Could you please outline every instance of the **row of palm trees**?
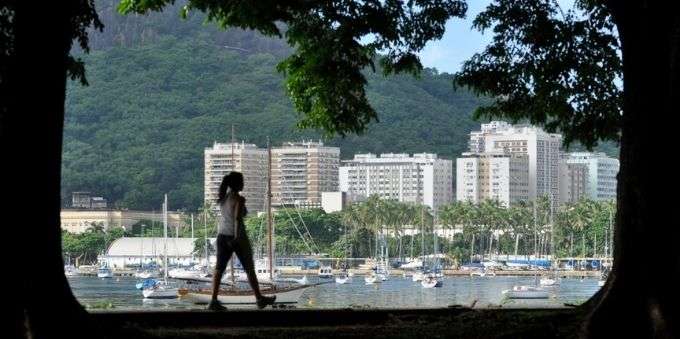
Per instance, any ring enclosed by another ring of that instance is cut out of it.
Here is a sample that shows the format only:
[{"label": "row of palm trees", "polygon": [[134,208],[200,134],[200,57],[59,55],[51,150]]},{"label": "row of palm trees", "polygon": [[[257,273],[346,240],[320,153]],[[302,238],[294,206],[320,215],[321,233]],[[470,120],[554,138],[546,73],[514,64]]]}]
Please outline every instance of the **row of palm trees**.
[{"label": "row of palm trees", "polygon": [[[365,201],[353,204],[341,212],[341,221],[348,231],[345,241],[359,248],[367,248],[369,255],[376,252],[375,234],[387,234],[390,251],[396,257],[403,257],[404,253],[419,253],[423,250],[419,240],[414,241],[413,234],[423,230],[427,239],[431,239],[434,229],[448,230],[452,237],[438,239],[444,251],[464,260],[471,257],[498,254],[530,255],[535,254],[553,254],[559,257],[580,256],[603,256],[611,251],[611,222],[615,208],[614,201],[598,201],[586,200],[551,208],[550,198],[542,197],[532,202],[520,202],[507,207],[494,200],[487,200],[476,204],[468,202],[456,202],[442,206],[435,211],[424,205],[381,199],[377,196],[371,196]],[[429,252],[433,242],[428,240],[425,250]]]}]

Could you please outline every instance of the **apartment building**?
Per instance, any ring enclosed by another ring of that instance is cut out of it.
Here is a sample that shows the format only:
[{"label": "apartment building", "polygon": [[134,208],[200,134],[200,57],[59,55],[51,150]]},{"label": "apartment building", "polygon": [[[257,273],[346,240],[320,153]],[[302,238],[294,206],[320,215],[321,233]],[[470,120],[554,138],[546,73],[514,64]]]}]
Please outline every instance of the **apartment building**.
[{"label": "apartment building", "polygon": [[404,202],[418,203],[427,205],[434,209],[453,200],[453,184],[452,161],[438,158],[436,154],[424,153],[410,155],[401,153],[389,153],[377,155],[370,153],[366,154],[356,154],[352,160],[343,161],[340,170],[340,190],[347,193],[350,200],[361,200],[375,194],[385,199],[392,199]]}]

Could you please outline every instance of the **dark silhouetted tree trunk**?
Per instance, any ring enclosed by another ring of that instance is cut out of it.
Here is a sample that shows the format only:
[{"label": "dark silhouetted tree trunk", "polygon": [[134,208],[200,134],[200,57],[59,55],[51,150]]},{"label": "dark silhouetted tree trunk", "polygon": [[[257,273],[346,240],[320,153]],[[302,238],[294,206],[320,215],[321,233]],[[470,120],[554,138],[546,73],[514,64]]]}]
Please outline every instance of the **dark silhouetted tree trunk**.
[{"label": "dark silhouetted tree trunk", "polygon": [[9,70],[7,78],[11,94],[6,98],[7,109],[2,128],[3,162],[5,173],[3,177],[3,192],[8,199],[3,207],[10,218],[6,226],[17,232],[16,237],[4,240],[17,242],[15,246],[22,246],[20,260],[21,273],[15,276],[21,280],[21,284],[3,293],[12,297],[18,317],[27,317],[33,338],[74,337],[69,332],[84,323],[79,318],[87,315],[73,296],[64,274],[61,250],[60,209],[60,178],[67,58],[71,44],[72,34],[69,30],[70,13],[69,8],[74,2],[51,1],[38,3],[18,0],[15,18],[15,59]]},{"label": "dark silhouetted tree trunk", "polygon": [[680,112],[680,12],[676,1],[622,1],[610,3],[621,35],[624,67],[624,110],[620,157],[621,163],[619,175],[614,256],[614,265],[606,287],[594,299],[594,308],[586,325],[586,335],[595,338],[680,337],[678,330],[678,317],[680,281],[680,255],[678,231],[678,173],[668,159],[678,146],[678,126],[672,121]]}]

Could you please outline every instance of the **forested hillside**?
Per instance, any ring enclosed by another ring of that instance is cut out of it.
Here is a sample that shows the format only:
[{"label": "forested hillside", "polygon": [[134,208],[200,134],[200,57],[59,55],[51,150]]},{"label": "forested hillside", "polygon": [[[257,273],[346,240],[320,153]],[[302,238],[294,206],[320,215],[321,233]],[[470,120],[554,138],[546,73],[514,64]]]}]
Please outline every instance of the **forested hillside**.
[{"label": "forested hillside", "polygon": [[[263,146],[268,135],[275,145],[287,140],[320,139],[320,134],[315,131],[302,131],[295,128],[297,116],[284,92],[282,77],[274,67],[290,50],[283,41],[240,30],[221,31],[210,24],[202,24],[203,18],[197,13],[185,21],[178,18],[177,9],[144,17],[121,17],[115,11],[115,1],[97,1],[98,9],[106,26],[104,32],[93,34],[91,54],[82,56],[86,62],[89,87],[71,81],[68,89],[64,138],[62,194],[66,205],[71,191],[86,190],[105,197],[119,207],[142,209],[159,209],[162,193],[169,193],[171,209],[194,209],[202,204],[203,186],[203,150],[214,142],[229,141],[231,125],[235,126],[237,139]],[[446,158],[453,158],[466,149],[468,133],[480,125],[470,117],[482,100],[463,90],[453,91],[450,74],[440,74],[435,70],[425,70],[419,79],[408,76],[383,77],[368,71],[370,100],[380,115],[380,122],[372,124],[364,135],[326,140],[327,144],[341,146],[342,158],[349,158],[356,152],[435,152]]]}]

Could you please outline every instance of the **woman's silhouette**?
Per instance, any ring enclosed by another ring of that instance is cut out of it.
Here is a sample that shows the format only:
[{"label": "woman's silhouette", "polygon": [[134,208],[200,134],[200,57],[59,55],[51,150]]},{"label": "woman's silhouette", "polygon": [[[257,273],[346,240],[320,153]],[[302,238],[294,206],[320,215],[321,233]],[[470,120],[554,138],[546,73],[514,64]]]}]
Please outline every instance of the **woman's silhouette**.
[{"label": "woman's silhouette", "polygon": [[227,264],[233,253],[237,255],[247,274],[249,283],[255,294],[258,308],[263,308],[269,304],[273,304],[276,298],[261,295],[259,285],[255,271],[251,245],[246,233],[243,219],[247,212],[244,198],[238,193],[243,190],[244,182],[242,173],[233,171],[223,177],[218,194],[218,202],[221,212],[217,240],[217,260],[213,280],[213,288],[212,299],[208,307],[212,310],[227,310],[220,303],[217,298],[221,279]]}]

